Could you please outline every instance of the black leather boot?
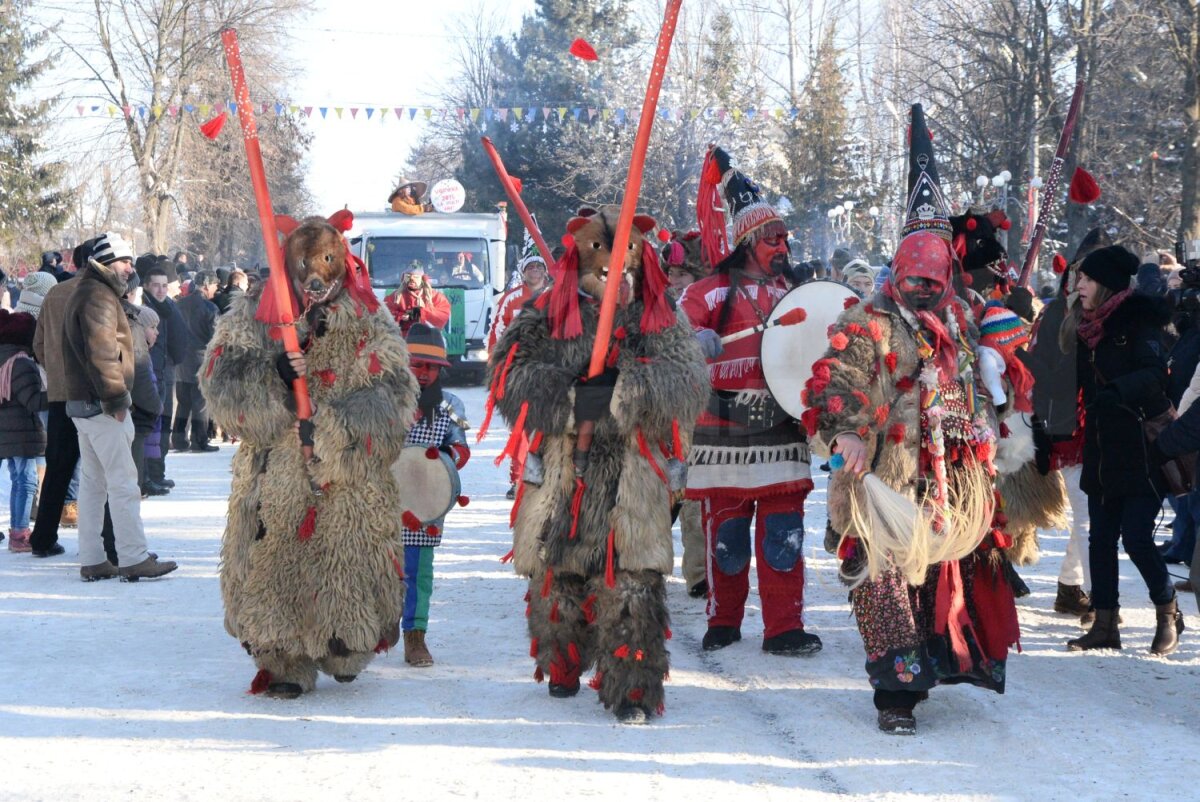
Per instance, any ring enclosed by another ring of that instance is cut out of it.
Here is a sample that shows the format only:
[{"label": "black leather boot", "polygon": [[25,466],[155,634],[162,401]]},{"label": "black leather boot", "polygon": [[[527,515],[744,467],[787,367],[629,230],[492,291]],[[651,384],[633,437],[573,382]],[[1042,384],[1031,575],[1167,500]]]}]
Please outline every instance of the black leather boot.
[{"label": "black leather boot", "polygon": [[1156,630],[1150,650],[1153,655],[1164,656],[1172,653],[1178,648],[1179,636],[1185,629],[1183,617],[1178,605],[1176,598],[1165,604],[1156,606]]},{"label": "black leather boot", "polygon": [[1095,618],[1089,631],[1082,636],[1068,641],[1067,646],[1070,651],[1085,651],[1095,649],[1109,648],[1118,650],[1122,648],[1118,626],[1118,614],[1116,609],[1096,609]]},{"label": "black leather boot", "polygon": [[1088,596],[1079,585],[1066,585],[1059,582],[1057,588],[1057,593],[1053,607],[1054,612],[1079,616],[1085,615],[1090,610],[1090,600]]}]

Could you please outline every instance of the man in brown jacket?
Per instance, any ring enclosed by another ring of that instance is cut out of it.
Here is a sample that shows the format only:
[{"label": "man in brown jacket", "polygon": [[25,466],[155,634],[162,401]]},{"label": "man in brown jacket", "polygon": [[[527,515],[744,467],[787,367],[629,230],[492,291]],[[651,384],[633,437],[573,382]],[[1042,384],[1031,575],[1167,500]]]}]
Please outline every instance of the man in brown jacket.
[{"label": "man in brown jacket", "polygon": [[[81,576],[87,582],[119,576],[124,581],[161,577],[177,568],[174,562],[160,562],[148,552],[140,511],[140,489],[131,450],[135,430],[130,413],[135,361],[130,325],[120,302],[130,275],[134,274],[132,248],[119,234],[110,232],[97,237],[89,263],[76,280],[79,284],[66,306],[62,371],[66,379],[66,410],[78,430],[81,464],[78,522]],[[119,570],[105,556],[101,537],[106,497],[110,508],[120,566]]]}]

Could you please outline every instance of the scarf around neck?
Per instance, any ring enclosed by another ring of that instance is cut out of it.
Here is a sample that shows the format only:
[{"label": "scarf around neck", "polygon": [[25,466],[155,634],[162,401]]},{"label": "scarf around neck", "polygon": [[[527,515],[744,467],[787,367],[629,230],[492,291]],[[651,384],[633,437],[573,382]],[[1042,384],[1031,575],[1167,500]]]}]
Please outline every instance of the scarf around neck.
[{"label": "scarf around neck", "polygon": [[1078,327],[1078,336],[1085,342],[1089,349],[1095,349],[1104,335],[1104,324],[1108,317],[1127,299],[1133,294],[1133,289],[1129,288],[1116,294],[1103,303],[1099,308],[1090,312],[1085,310],[1082,315],[1082,321]]}]

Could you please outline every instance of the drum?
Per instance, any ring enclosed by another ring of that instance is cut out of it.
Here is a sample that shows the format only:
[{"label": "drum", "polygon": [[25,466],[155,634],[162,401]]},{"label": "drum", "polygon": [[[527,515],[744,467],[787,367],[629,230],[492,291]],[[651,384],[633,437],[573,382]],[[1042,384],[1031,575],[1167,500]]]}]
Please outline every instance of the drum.
[{"label": "drum", "polygon": [[805,410],[800,395],[812,372],[812,365],[824,356],[829,347],[828,330],[844,311],[847,299],[857,297],[853,290],[839,283],[826,280],[816,280],[797,286],[786,294],[771,312],[768,322],[772,322],[794,309],[803,308],[806,313],[805,321],[799,323],[768,328],[762,334],[760,358],[768,389],[779,405],[792,417],[799,419]]},{"label": "drum", "polygon": [[452,459],[442,451],[426,446],[406,446],[392,466],[392,473],[398,483],[402,514],[409,511],[424,525],[437,524],[456,503],[461,491],[460,477]]}]

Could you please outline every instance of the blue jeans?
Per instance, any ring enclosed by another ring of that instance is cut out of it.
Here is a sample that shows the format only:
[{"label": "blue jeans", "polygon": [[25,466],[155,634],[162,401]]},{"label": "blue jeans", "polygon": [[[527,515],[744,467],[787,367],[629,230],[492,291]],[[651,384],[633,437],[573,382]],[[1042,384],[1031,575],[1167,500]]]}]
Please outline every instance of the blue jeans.
[{"label": "blue jeans", "polygon": [[1194,491],[1186,496],[1170,498],[1170,502],[1176,513],[1172,529],[1172,536],[1164,556],[1173,559],[1180,559],[1190,564],[1195,546],[1197,534],[1197,528],[1200,524],[1200,491]]},{"label": "blue jeans", "polygon": [[30,528],[30,515],[37,486],[37,457],[28,458],[14,457],[7,460],[11,479],[10,508],[10,529],[23,530]]}]

